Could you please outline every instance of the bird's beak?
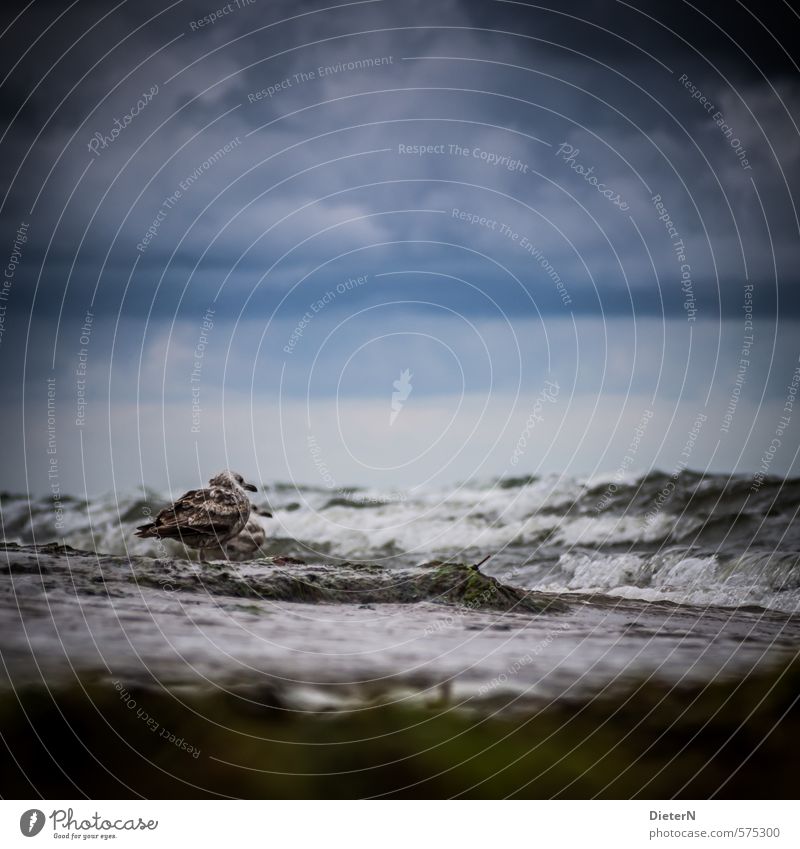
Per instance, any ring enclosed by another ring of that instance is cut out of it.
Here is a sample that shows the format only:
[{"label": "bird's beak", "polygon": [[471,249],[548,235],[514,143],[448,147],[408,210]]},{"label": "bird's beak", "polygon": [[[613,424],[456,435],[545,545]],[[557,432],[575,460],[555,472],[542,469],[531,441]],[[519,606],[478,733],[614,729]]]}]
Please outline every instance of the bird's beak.
[{"label": "bird's beak", "polygon": [[244,483],[242,486],[243,489],[247,491],[253,492],[257,492],[258,490],[257,486],[254,485],[249,483]]}]

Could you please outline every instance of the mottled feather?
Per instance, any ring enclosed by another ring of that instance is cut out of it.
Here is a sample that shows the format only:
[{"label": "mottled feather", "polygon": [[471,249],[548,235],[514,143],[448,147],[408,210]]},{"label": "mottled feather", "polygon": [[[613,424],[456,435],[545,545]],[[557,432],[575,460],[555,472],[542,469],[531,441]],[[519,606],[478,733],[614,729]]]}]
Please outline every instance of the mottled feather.
[{"label": "mottled feather", "polygon": [[224,472],[212,478],[208,488],[188,491],[168,507],[159,512],[152,523],[137,528],[136,535],[143,538],[152,537],[178,539],[188,546],[202,550],[223,544],[241,532],[250,517],[251,504],[242,487],[256,489],[252,485],[245,484],[241,476],[230,472]]}]

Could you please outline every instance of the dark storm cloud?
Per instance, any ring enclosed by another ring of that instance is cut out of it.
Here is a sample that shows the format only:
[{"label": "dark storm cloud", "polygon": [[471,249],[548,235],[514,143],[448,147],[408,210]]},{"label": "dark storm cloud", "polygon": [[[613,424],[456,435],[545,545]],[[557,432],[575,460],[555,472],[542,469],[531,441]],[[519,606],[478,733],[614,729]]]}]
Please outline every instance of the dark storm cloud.
[{"label": "dark storm cloud", "polygon": [[[80,3],[36,3],[6,15],[0,60],[3,157],[0,166],[0,231],[9,257],[21,222],[29,227],[5,301],[3,332],[4,394],[36,409],[45,377],[55,375],[67,410],[74,406],[75,365],[86,315],[93,314],[88,392],[100,433],[99,408],[108,400],[125,433],[115,451],[132,439],[132,405],[149,405],[146,417],[162,416],[177,443],[187,414],[187,384],[203,314],[213,308],[215,328],[203,377],[206,405],[216,405],[223,386],[245,405],[250,394],[267,407],[278,391],[300,398],[318,349],[327,353],[309,386],[316,397],[330,397],[341,370],[345,395],[378,398],[391,381],[375,356],[349,362],[350,346],[376,332],[396,333],[381,351],[400,371],[406,353],[428,380],[417,388],[421,400],[451,393],[458,380],[451,363],[404,329],[448,340],[467,373],[467,391],[536,391],[551,366],[577,376],[573,387],[591,409],[591,393],[658,392],[694,405],[707,392],[726,404],[748,280],[760,336],[747,387],[779,398],[787,378],[773,363],[792,359],[793,318],[797,318],[798,216],[793,195],[800,173],[797,137],[798,72],[790,49],[800,25],[788,3],[566,2],[553,7],[509,2],[362,2]],[[314,314],[290,355],[284,346],[308,313]],[[329,300],[339,283],[363,276],[368,282]],[[487,372],[478,339],[487,340],[497,373]],[[525,336],[523,371],[510,334]],[[589,362],[572,359],[578,340]],[[179,455],[188,470],[195,457]]]},{"label": "dark storm cloud", "polygon": [[[199,309],[216,293],[215,277],[227,275],[225,290],[267,310],[281,300],[292,283],[331,257],[332,248],[364,250],[373,266],[392,265],[421,237],[484,251],[527,280],[545,310],[553,308],[552,290],[543,291],[541,269],[493,231],[463,225],[445,213],[456,207],[514,226],[572,286],[576,312],[682,309],[670,241],[652,209],[651,196],[659,193],[685,245],[699,304],[730,313],[739,305],[723,295],[747,275],[764,280],[757,308],[768,315],[775,303],[774,259],[787,306],[793,306],[798,219],[789,190],[798,177],[798,149],[791,111],[798,99],[794,64],[782,42],[797,18],[785,3],[750,9],[741,4],[567,2],[553,9],[519,3],[408,3],[292,4],[231,5],[214,24],[201,19],[212,11],[203,4],[34,4],[13,24],[10,48],[2,54],[9,76],[1,95],[12,124],[5,135],[5,188],[13,180],[1,219],[7,233],[34,210],[34,234],[20,278],[27,280],[26,303],[42,262],[38,309],[80,314],[96,292],[100,309],[173,312],[180,303]],[[533,176],[450,156],[400,157],[396,148],[400,144],[461,145],[520,161]],[[635,227],[553,153],[563,141],[579,152],[570,164],[593,170],[625,200]],[[391,57],[391,65],[297,82],[299,75],[365,57]],[[90,154],[87,144],[108,135],[153,85],[159,93],[109,145]],[[166,210],[162,201],[233,140],[241,142]],[[440,268],[465,273],[475,257],[455,246],[425,260]],[[480,274],[500,294],[515,284],[495,267]],[[138,297],[122,303],[133,259],[139,263],[131,283]],[[524,297],[508,309],[527,309]]]},{"label": "dark storm cloud", "polygon": [[[2,215],[6,232],[34,205],[40,237],[31,244],[29,256],[41,260],[51,235],[42,291],[61,293],[69,279],[65,310],[80,313],[97,286],[108,309],[117,309],[136,249],[159,213],[161,201],[220,148],[239,137],[244,143],[187,191],[140,256],[134,284],[140,295],[125,308],[149,310],[157,273],[172,259],[161,286],[171,294],[155,306],[169,311],[185,296],[200,309],[213,290],[187,275],[201,255],[205,268],[231,271],[230,287],[255,293],[255,303],[268,307],[316,258],[328,259],[331,249],[435,235],[437,240],[477,246],[531,277],[530,263],[494,234],[423,215],[384,215],[389,208],[446,210],[468,206],[526,229],[577,294],[577,311],[595,310],[594,286],[604,291],[609,311],[627,310],[633,288],[642,309],[681,309],[673,286],[655,298],[651,256],[664,277],[671,277],[669,243],[652,213],[649,194],[661,194],[687,245],[700,299],[713,305],[718,289],[749,274],[773,281],[771,237],[782,282],[792,281],[798,220],[787,189],[797,178],[796,132],[788,111],[796,102],[796,81],[786,78],[793,64],[776,40],[786,33],[792,14],[728,4],[572,3],[550,10],[511,3],[360,3],[327,12],[325,4],[255,3],[198,28],[204,4],[78,4],[41,35],[65,7],[37,3],[14,24],[15,46],[3,59],[15,67],[4,90],[6,109],[16,116],[6,138],[6,167],[22,164]],[[446,157],[401,158],[395,150],[400,143],[467,145],[521,160],[542,179]],[[596,172],[626,200],[645,239],[552,152],[564,140],[581,152],[575,162]],[[152,85],[160,86],[154,101],[97,157],[86,148],[94,134],[106,135]],[[297,83],[294,76],[325,66],[375,56],[392,57],[392,65]],[[747,171],[710,114],[678,80],[683,74],[723,116],[747,156]],[[447,269],[467,264],[469,258],[452,249],[427,260]],[[289,251],[262,286],[257,273]],[[252,103],[254,96],[287,80],[291,85]],[[769,309],[775,297],[766,285],[758,308]],[[60,309],[60,298],[44,297],[39,308]],[[388,247],[374,262],[395,262]],[[491,286],[503,288],[502,274],[493,273]],[[306,238],[301,260],[292,249]],[[402,61],[409,56],[452,57]],[[390,187],[355,188],[378,181]],[[737,308],[722,297],[723,311]]]},{"label": "dark storm cloud", "polygon": [[790,34],[798,24],[797,14],[787,2],[761,3],[715,0],[663,2],[659,0],[632,0],[625,2],[610,0],[569,0],[556,4],[536,4],[508,0],[508,2],[467,4],[471,19],[482,26],[502,25],[608,61],[621,58],[629,65],[649,54],[668,64],[677,54],[696,55],[710,65],[723,65],[725,72],[738,77],[751,76],[757,69],[770,74],[790,74],[797,70],[796,56],[792,56]]}]

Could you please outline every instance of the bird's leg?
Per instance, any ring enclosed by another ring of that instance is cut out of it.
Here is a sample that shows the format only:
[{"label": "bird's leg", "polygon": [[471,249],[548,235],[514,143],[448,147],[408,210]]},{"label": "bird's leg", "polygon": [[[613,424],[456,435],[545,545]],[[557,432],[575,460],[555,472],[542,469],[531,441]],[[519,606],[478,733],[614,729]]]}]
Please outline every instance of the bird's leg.
[{"label": "bird's leg", "polygon": [[205,550],[201,548],[199,550],[199,561],[200,563],[204,563],[206,562],[205,557]]}]

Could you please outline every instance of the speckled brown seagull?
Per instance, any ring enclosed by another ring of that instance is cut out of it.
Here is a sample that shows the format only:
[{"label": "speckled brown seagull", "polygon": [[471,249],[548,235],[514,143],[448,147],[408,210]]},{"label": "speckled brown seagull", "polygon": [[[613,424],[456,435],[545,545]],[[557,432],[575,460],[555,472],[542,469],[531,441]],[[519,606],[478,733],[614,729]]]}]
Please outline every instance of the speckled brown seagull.
[{"label": "speckled brown seagull", "polygon": [[268,556],[267,547],[267,532],[258,517],[272,518],[272,514],[266,507],[252,505],[250,518],[244,527],[237,535],[221,545],[208,549],[207,554],[213,559],[224,559],[234,562],[244,562]]},{"label": "speckled brown seagull", "polygon": [[154,537],[176,539],[188,546],[199,550],[201,563],[204,559],[205,549],[220,546],[240,533],[247,523],[251,512],[251,504],[245,491],[257,492],[257,486],[246,483],[241,475],[227,470],[218,474],[209,481],[209,488],[188,491],[168,507],[160,511],[152,523],[140,526],[136,529],[136,536],[143,538]]}]

